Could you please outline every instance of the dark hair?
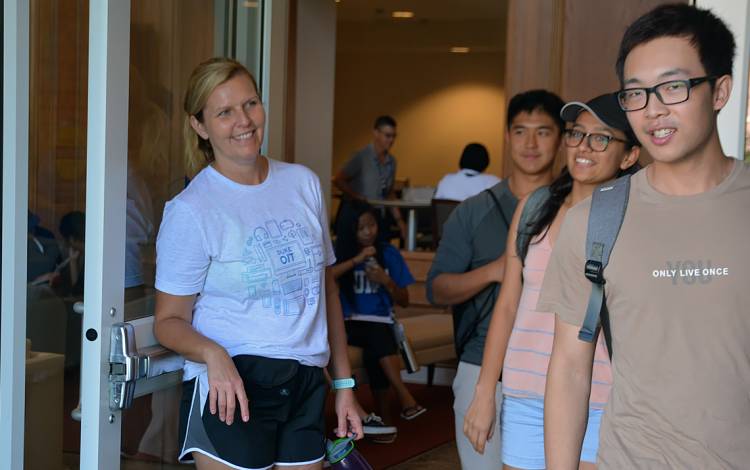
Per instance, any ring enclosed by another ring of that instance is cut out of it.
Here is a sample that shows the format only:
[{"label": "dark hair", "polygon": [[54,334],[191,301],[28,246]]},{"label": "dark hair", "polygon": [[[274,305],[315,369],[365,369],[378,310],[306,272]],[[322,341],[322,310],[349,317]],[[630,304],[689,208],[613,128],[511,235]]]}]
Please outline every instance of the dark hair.
[{"label": "dark hair", "polygon": [[395,127],[397,126],[396,122],[394,118],[388,115],[381,115],[376,118],[374,122],[373,129],[379,129],[385,126]]},{"label": "dark hair", "polygon": [[[541,233],[546,237],[546,233],[557,214],[565,199],[572,190],[573,182],[573,178],[565,166],[558,177],[549,185],[550,196],[543,206],[539,209],[539,213],[529,222],[530,234],[525,240],[524,252],[528,253],[528,247],[532,239]],[[635,164],[624,170],[619,170],[616,176],[618,178],[625,175],[633,174],[642,168],[637,161]]]},{"label": "dark hair", "polygon": [[[373,207],[364,202],[356,201],[352,201],[353,213],[352,219],[354,223],[342,227],[336,235],[335,248],[335,254],[338,263],[345,262],[357,255],[361,250],[357,237],[358,226],[360,217],[365,214],[371,214],[374,218],[379,231],[381,227],[379,214]],[[354,268],[341,275],[338,280],[340,291],[353,306],[354,302]],[[375,241],[376,253],[375,258],[381,266],[385,265],[382,253],[385,242],[378,236]]]},{"label": "dark hair", "polygon": [[624,79],[624,64],[627,57],[633,49],[640,45],[662,37],[682,37],[688,39],[691,45],[695,47],[707,75],[716,77],[732,74],[733,61],[735,53],[735,39],[725,23],[710,11],[685,4],[668,4],[657,7],[639,18],[627,28],[621,42],[616,65],[616,73],[622,86]]},{"label": "dark hair", "polygon": [[464,149],[461,156],[459,164],[461,169],[470,169],[481,173],[489,166],[489,155],[485,146],[478,143],[469,143]]},{"label": "dark hair", "polygon": [[514,117],[523,112],[531,113],[535,111],[540,111],[549,115],[556,123],[561,134],[565,128],[565,124],[560,116],[560,112],[564,104],[563,100],[555,94],[549,91],[541,89],[537,89],[524,92],[517,94],[510,100],[508,108],[506,125],[508,130],[510,130]]},{"label": "dark hair", "polygon": [[59,229],[60,233],[65,240],[72,239],[79,241],[85,241],[85,216],[83,212],[77,211],[73,211],[64,215],[61,219],[59,225]]}]

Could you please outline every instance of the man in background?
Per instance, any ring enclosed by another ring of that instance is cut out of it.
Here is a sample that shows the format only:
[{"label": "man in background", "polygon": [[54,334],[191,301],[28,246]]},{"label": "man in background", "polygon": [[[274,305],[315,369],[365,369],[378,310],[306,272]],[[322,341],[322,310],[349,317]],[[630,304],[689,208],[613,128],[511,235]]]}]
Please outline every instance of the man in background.
[{"label": "man in background", "polygon": [[[340,227],[356,223],[352,218],[351,201],[363,201],[375,199],[395,199],[394,186],[396,170],[396,158],[389,152],[397,136],[395,119],[387,115],[376,117],[373,127],[373,138],[372,142],[354,154],[333,178],[333,183],[343,194],[335,225],[335,232],[338,233]],[[392,220],[398,225],[402,238],[406,238],[406,225],[402,218],[398,208],[391,208],[389,217],[385,219],[386,227]]]}]

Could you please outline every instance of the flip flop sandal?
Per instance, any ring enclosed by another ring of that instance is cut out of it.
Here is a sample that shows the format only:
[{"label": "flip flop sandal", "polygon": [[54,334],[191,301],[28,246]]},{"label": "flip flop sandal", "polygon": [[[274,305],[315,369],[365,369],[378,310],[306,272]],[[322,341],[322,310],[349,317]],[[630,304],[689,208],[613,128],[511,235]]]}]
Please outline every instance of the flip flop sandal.
[{"label": "flip flop sandal", "polygon": [[400,414],[400,418],[407,420],[411,420],[421,415],[428,410],[420,405],[416,405],[410,407],[404,408]]}]

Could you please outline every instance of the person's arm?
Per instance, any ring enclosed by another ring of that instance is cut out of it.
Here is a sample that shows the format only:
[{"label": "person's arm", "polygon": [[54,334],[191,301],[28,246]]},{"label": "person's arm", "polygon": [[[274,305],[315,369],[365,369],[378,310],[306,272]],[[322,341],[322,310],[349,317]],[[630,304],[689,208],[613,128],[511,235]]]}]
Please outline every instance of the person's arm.
[{"label": "person's arm", "polygon": [[157,290],[154,320],[154,333],[158,341],[165,347],[174,351],[192,361],[206,364],[208,373],[209,391],[209,407],[211,414],[219,413],[220,420],[228,425],[233,423],[237,401],[239,403],[242,419],[245,423],[250,419],[248,399],[240,376],[231,358],[223,347],[199,333],[192,326],[192,311],[196,295],[186,295],[180,296],[168,294]]},{"label": "person's arm", "polygon": [[591,385],[592,371],[596,342],[586,342],[578,339],[578,327],[565,322],[556,315],[555,322],[555,333],[552,352],[547,375],[544,405],[544,432],[545,454],[547,468],[551,470],[575,470],[579,468],[580,454],[588,418],[588,408]]},{"label": "person's arm", "polygon": [[489,285],[495,282],[504,282],[505,253],[493,261],[475,269],[462,273],[442,273],[435,277],[433,281],[433,299],[435,304],[447,306],[459,304],[469,300]]},{"label": "person's arm", "polygon": [[342,169],[333,177],[332,181],[335,187],[337,187],[346,196],[352,199],[357,200],[365,200],[364,196],[354,191],[351,187],[349,183],[352,178],[346,175],[343,169]]},{"label": "person's arm", "polygon": [[65,268],[67,263],[70,287],[75,286],[78,280],[79,274],[79,268],[78,261],[80,257],[81,252],[69,245],[68,250],[68,258],[58,265],[57,270],[59,271]]},{"label": "person's arm", "polygon": [[354,154],[332,179],[333,184],[344,193],[344,196],[355,200],[366,200],[366,198],[361,194],[353,190],[350,184],[351,180],[362,171],[362,157],[360,153]]},{"label": "person's arm", "polygon": [[408,289],[405,287],[400,287],[380,265],[376,266],[367,266],[365,271],[369,280],[377,283],[383,286],[391,297],[396,305],[403,307],[407,307],[409,304],[409,298]]},{"label": "person's arm", "polygon": [[[328,332],[328,339],[331,352],[332,372],[334,379],[351,377],[352,374],[348,356],[348,350],[342,310],[338,293],[338,288],[334,279],[331,267],[327,267],[325,273],[325,286]],[[352,389],[341,389],[336,391],[335,407],[338,419],[336,433],[340,437],[356,434],[357,439],[363,437],[362,422],[358,412],[358,406]]]},{"label": "person's arm", "polygon": [[432,304],[442,306],[455,305],[467,301],[489,285],[493,283],[502,281],[504,270],[505,256],[501,255],[495,260],[475,269],[470,269],[474,249],[472,245],[474,227],[470,219],[470,215],[474,202],[467,201],[458,205],[452,212],[443,226],[443,234],[428,275],[427,284],[427,297]]},{"label": "person's arm", "polygon": [[[408,228],[401,211],[399,207],[390,207],[389,209],[393,218],[397,225],[402,239],[407,241],[408,235]],[[393,172],[390,186],[385,193],[385,199],[392,200],[397,199],[395,184],[395,179],[397,164],[396,159],[392,159],[393,165],[392,170]]]},{"label": "person's arm", "polygon": [[516,252],[516,236],[521,213],[525,204],[525,200],[518,204],[508,234],[506,248],[506,262],[504,280],[499,296],[493,310],[485,342],[481,369],[473,398],[464,420],[464,433],[478,453],[483,453],[486,442],[491,438],[494,430],[497,413],[495,402],[495,394],[509,340],[515,320],[523,286],[522,275],[523,266]]},{"label": "person's arm", "polygon": [[376,255],[376,248],[371,246],[363,248],[356,256],[336,264],[331,267],[332,273],[335,280],[339,279],[342,275],[351,270],[357,265],[365,261],[369,257]]}]

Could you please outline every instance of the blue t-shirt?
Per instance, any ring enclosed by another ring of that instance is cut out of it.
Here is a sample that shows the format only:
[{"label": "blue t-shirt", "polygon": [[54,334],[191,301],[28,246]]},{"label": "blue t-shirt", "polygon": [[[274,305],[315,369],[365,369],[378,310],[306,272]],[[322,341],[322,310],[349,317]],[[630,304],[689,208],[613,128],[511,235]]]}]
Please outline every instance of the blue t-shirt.
[{"label": "blue t-shirt", "polygon": [[[354,282],[354,305],[350,302],[348,297],[341,291],[340,296],[344,318],[349,319],[390,322],[391,313],[393,304],[392,298],[386,289],[378,283],[371,282],[367,277],[365,271],[365,263],[360,263],[353,268]],[[415,282],[415,281],[399,251],[391,245],[384,245],[382,249],[383,267],[399,288],[403,288]]]}]

